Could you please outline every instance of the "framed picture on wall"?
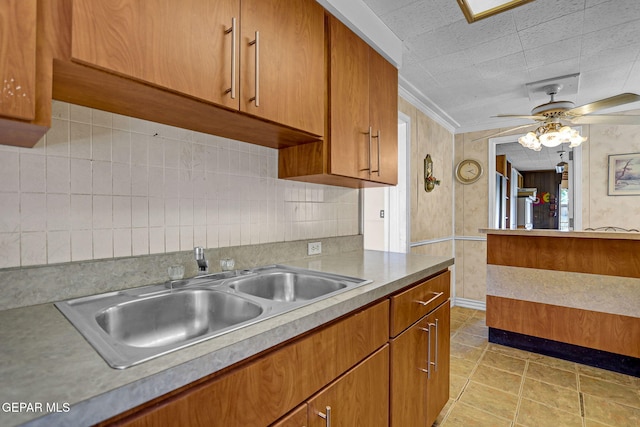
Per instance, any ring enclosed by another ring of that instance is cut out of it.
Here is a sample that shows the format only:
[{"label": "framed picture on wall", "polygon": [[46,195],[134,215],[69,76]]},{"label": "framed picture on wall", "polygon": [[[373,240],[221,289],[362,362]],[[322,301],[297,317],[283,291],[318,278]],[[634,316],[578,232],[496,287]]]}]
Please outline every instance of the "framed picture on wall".
[{"label": "framed picture on wall", "polygon": [[608,155],[608,195],[640,195],[640,153],[630,153],[626,154]]}]

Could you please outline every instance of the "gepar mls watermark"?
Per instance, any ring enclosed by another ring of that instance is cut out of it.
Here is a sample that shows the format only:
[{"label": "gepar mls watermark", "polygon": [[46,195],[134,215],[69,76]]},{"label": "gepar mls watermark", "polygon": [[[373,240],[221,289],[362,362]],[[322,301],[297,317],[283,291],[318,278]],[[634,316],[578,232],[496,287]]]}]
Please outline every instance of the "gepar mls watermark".
[{"label": "gepar mls watermark", "polygon": [[70,411],[70,404],[67,402],[3,402],[0,408],[1,411],[5,413],[65,413]]}]

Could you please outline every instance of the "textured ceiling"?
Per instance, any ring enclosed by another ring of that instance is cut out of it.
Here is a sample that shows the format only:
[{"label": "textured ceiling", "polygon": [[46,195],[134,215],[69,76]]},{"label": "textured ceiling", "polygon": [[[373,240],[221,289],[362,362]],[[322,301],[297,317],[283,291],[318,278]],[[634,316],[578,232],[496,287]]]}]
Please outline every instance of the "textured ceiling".
[{"label": "textured ceiling", "polygon": [[[527,120],[489,118],[497,114],[528,114],[532,108],[550,100],[542,91],[532,100],[527,93],[526,83],[572,74],[579,73],[578,88],[565,96],[561,92],[557,99],[568,100],[580,105],[625,92],[640,93],[640,0],[537,0],[498,15],[468,24],[455,0],[364,0],[374,13],[403,41],[403,62],[399,71],[400,85],[433,111],[457,133],[525,124]],[[617,110],[638,109],[640,102]]]}]

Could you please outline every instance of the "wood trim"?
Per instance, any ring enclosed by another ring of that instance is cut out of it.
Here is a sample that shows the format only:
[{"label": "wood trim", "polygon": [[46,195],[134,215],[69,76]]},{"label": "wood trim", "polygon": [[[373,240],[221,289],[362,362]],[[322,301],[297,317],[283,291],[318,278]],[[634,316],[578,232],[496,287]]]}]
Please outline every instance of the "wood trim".
[{"label": "wood trim", "polygon": [[486,322],[489,327],[605,351],[640,358],[640,318],[558,306],[540,303],[493,296],[487,296],[487,303]]},{"label": "wood trim", "polygon": [[555,237],[504,235],[488,234],[487,239],[487,264],[541,269],[596,274],[625,277],[640,278],[640,241],[617,239],[589,239],[570,237]]}]

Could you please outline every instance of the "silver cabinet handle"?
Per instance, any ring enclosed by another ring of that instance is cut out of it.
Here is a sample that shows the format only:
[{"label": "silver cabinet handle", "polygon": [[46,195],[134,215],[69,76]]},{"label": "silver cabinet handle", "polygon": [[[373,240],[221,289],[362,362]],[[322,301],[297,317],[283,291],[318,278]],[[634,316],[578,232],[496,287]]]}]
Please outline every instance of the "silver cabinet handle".
[{"label": "silver cabinet handle", "polygon": [[427,328],[419,327],[419,329],[427,333],[428,334],[427,351],[427,369],[421,368],[419,368],[419,370],[427,374],[427,379],[431,379],[431,362],[430,364],[431,356],[431,323],[429,323]]},{"label": "silver cabinet handle", "polygon": [[428,345],[427,354],[428,374],[428,379],[432,378],[431,377],[431,366],[432,366],[436,367],[434,362],[432,362],[431,353],[431,328],[436,325],[432,323],[429,323],[428,326],[429,335],[428,336]]},{"label": "silver cabinet handle", "polygon": [[427,301],[426,302],[418,300],[414,301],[416,302],[424,306],[425,306],[437,299],[445,293],[443,292],[437,292],[439,293],[432,292],[435,296],[430,299]]},{"label": "silver cabinet handle", "polygon": [[321,412],[318,413],[318,417],[319,416],[324,419],[325,419],[326,427],[331,427],[331,408],[330,406],[326,406],[326,414]]},{"label": "silver cabinet handle", "polygon": [[255,45],[255,96],[249,99],[250,102],[255,100],[255,106],[259,108],[259,49],[260,51],[259,44],[260,44],[259,39],[259,31],[255,31],[255,40],[249,42],[249,45]]},{"label": "silver cabinet handle", "polygon": [[[380,144],[381,146],[380,140],[380,136],[381,134],[379,129],[378,128],[377,135],[372,137],[377,139],[377,161],[378,169],[376,170],[371,170],[372,173],[376,172],[379,178],[380,175],[380,168],[381,170],[380,163]],[[370,145],[370,149],[371,151],[371,147]]]},{"label": "silver cabinet handle", "polygon": [[231,42],[231,87],[224,92],[226,93],[230,93],[231,100],[236,98],[236,50],[236,18],[232,16],[232,21],[231,28],[225,30],[225,34],[231,34],[232,41]]},{"label": "silver cabinet handle", "polygon": [[371,169],[371,158],[372,138],[372,129],[373,128],[369,127],[369,131],[364,134],[368,135],[368,168],[360,169],[360,171],[368,171],[372,172]]},{"label": "silver cabinet handle", "polygon": [[436,319],[435,322],[435,358],[434,369],[437,373],[438,369],[438,362],[439,358],[438,353],[439,330],[438,325],[438,319]]}]

